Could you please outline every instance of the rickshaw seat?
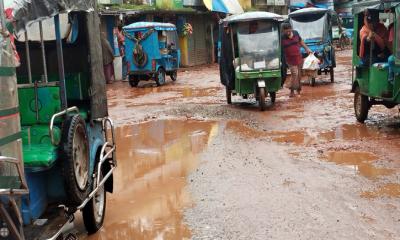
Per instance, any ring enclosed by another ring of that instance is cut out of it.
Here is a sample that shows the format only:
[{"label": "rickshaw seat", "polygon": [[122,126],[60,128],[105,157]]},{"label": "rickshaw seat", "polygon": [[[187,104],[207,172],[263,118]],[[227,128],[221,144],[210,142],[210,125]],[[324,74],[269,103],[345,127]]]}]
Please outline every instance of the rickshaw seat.
[{"label": "rickshaw seat", "polygon": [[39,119],[36,118],[35,103],[35,87],[20,88],[18,89],[19,101],[20,114],[21,120],[21,125],[47,124],[49,123],[52,116],[61,110],[61,106],[60,95],[58,86],[41,86],[37,88],[39,104],[38,103],[39,111]]},{"label": "rickshaw seat", "polygon": [[[52,166],[57,159],[58,155],[57,146],[52,145],[49,133],[49,129],[48,125],[41,125],[25,126],[22,127],[22,135],[23,149],[24,163],[25,167],[46,168]],[[61,131],[58,127],[54,127],[54,134],[56,141],[59,141],[61,135]]]},{"label": "rickshaw seat", "polygon": [[375,63],[374,62],[373,67],[381,69],[388,69],[389,67],[389,66],[388,62],[381,62],[379,63]]}]

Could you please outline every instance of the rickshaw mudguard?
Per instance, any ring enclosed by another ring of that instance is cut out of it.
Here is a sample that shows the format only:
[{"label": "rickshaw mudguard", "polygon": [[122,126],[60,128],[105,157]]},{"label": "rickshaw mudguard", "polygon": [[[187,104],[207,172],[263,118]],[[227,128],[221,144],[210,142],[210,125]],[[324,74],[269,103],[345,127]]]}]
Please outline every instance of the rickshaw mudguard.
[{"label": "rickshaw mudguard", "polygon": [[282,78],[281,75],[281,70],[272,70],[259,72],[254,71],[250,72],[242,72],[236,71],[235,83],[235,87],[234,89],[236,93],[241,94],[250,94],[254,93],[254,87],[258,86],[258,80],[262,80],[265,84],[266,89],[270,92],[274,92],[278,91],[281,85]]}]

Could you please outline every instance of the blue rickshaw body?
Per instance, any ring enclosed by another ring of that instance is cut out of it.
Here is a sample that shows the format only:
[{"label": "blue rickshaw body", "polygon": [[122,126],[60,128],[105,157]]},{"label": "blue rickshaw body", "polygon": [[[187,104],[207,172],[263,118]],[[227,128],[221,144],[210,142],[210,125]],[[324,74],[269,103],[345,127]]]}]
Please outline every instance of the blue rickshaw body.
[{"label": "blue rickshaw body", "polygon": [[[181,53],[177,41],[177,37],[175,25],[168,23],[144,22],[137,22],[124,27],[126,58],[129,64],[129,75],[146,75],[151,78],[156,73],[158,69],[163,68],[167,74],[174,71],[179,70]],[[148,31],[152,31],[149,36],[140,42],[143,49],[147,56],[147,62],[142,66],[137,66],[133,60],[134,50],[136,46],[136,42],[131,38],[140,33],[140,34],[145,35]],[[175,37],[174,49],[171,49],[171,46],[167,46],[167,42],[160,41],[159,37],[159,33],[163,31]]]},{"label": "blue rickshaw body", "polygon": [[[64,182],[60,161],[63,159],[58,159],[52,166],[35,168],[25,167],[25,175],[30,191],[29,195],[22,199],[21,211],[24,224],[30,224],[41,216],[46,210],[48,205],[63,202],[68,198],[65,191]],[[90,167],[89,173],[92,175],[95,171],[96,158],[100,149],[105,144],[102,129],[102,124],[97,122],[85,125],[89,141]]]},{"label": "blue rickshaw body", "polygon": [[[333,45],[332,26],[332,19],[337,17],[336,13],[328,9],[320,8],[304,8],[290,13],[288,17],[294,29],[298,31],[305,43],[320,61],[319,73],[324,72],[330,72],[332,83],[334,80],[334,69],[336,66],[335,50]],[[320,27],[320,31],[310,31],[309,27]],[[304,58],[308,56],[306,52],[302,47],[301,51]],[[305,35],[309,38],[303,36]]]}]

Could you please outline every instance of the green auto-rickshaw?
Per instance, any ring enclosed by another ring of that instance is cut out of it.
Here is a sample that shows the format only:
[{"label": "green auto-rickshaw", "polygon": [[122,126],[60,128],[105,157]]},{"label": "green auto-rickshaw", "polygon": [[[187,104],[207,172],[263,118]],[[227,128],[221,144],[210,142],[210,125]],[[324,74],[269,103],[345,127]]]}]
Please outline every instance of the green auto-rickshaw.
[{"label": "green auto-rickshaw", "polygon": [[276,93],[280,88],[282,79],[281,74],[280,23],[284,17],[273,13],[263,12],[247,12],[241,14],[233,15],[226,18],[220,23],[220,47],[221,53],[219,61],[221,82],[226,88],[227,100],[228,104],[232,103],[231,97],[233,93],[246,98],[253,93],[258,102],[261,110],[266,110],[266,99],[268,92],[272,103],[275,103]]},{"label": "green auto-rickshaw", "polygon": [[[399,31],[400,17],[400,1],[367,1],[353,4],[354,23],[353,46],[353,52],[352,61],[353,65],[352,80],[352,91],[354,94],[354,106],[356,118],[359,122],[363,122],[367,119],[369,110],[373,105],[383,105],[391,109],[400,103],[400,53],[399,49],[400,41]],[[363,40],[360,37],[360,31],[364,25],[364,14],[368,14],[366,21],[373,21],[383,23],[389,34],[390,30],[394,31],[393,44],[386,39],[386,46],[383,50],[373,41]],[[364,41],[365,46],[361,51],[361,44]]]}]

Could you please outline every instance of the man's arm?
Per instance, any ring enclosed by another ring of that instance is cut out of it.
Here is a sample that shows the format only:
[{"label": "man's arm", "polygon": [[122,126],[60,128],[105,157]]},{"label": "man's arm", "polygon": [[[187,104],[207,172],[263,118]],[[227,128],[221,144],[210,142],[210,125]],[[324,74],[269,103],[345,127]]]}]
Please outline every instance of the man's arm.
[{"label": "man's arm", "polygon": [[307,54],[313,53],[312,52],[304,42],[301,38],[300,43],[300,45],[306,50]]}]

